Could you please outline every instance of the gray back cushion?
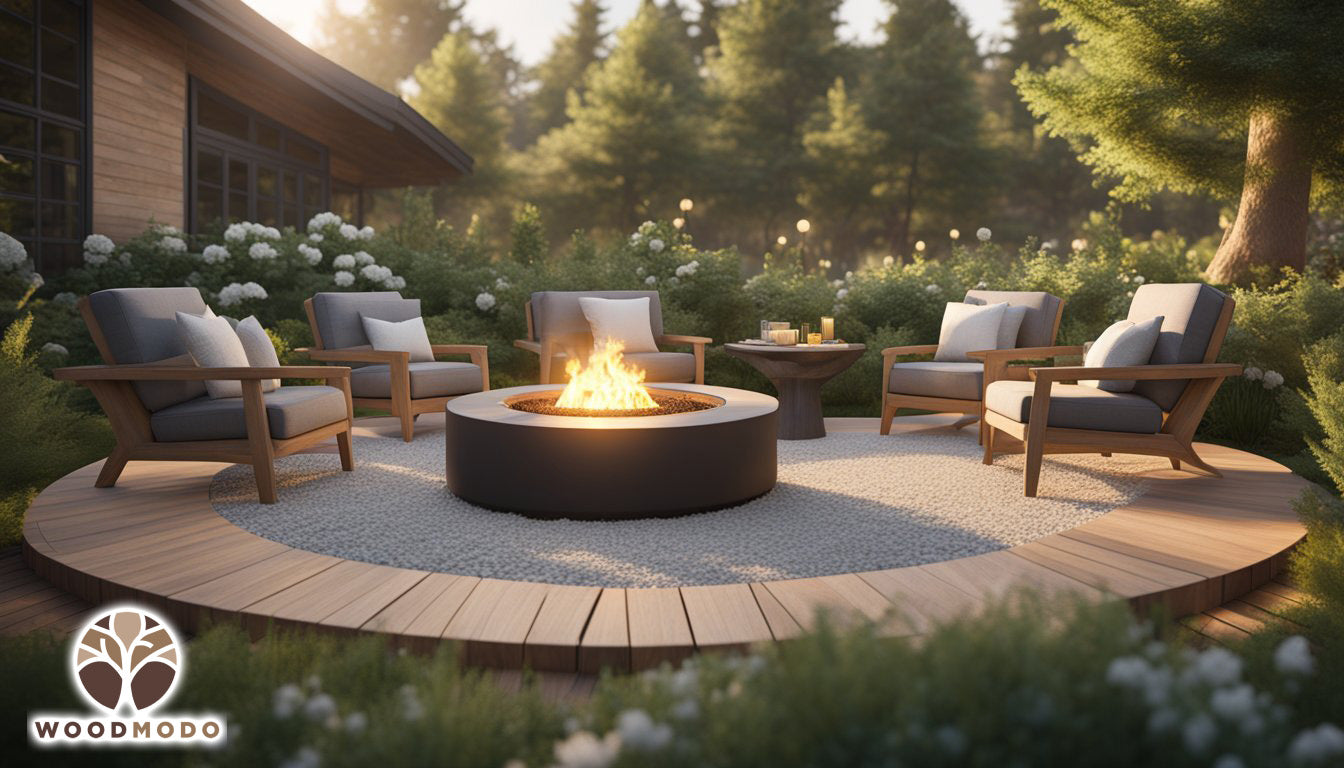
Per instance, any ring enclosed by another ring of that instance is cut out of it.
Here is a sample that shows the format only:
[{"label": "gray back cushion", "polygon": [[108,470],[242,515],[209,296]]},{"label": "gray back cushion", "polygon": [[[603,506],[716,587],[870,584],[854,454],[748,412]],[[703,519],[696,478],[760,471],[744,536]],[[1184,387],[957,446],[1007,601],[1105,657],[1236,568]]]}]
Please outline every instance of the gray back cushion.
[{"label": "gray back cushion", "polygon": [[[206,305],[198,289],[191,287],[159,287],[155,288],[122,288],[97,291],[88,296],[89,307],[104,337],[110,356],[105,362],[116,365],[144,364],[165,361],[187,355],[187,349],[180,337],[175,316],[177,311],[200,316],[206,311]],[[207,392],[202,381],[165,382],[134,382],[134,389],[147,410],[155,411],[202,396]],[[174,360],[173,364],[192,365],[190,358]]]},{"label": "gray back cushion", "polygon": [[339,349],[368,346],[370,343],[364,331],[361,315],[390,322],[399,322],[422,316],[419,299],[405,299],[396,291],[354,293],[340,292],[321,292],[313,296],[313,311],[323,349]]},{"label": "gray back cushion", "polygon": [[1054,345],[1055,320],[1062,302],[1059,298],[1044,292],[1029,292],[970,290],[965,294],[964,303],[980,305],[999,303],[1005,303],[1013,307],[1024,307],[1027,311],[1018,334],[1016,347],[1041,347]]},{"label": "gray back cushion", "polygon": [[578,302],[581,297],[592,297],[612,299],[634,299],[648,297],[651,329],[655,338],[663,334],[660,298],[657,291],[577,291],[573,292],[548,291],[533,293],[530,300],[533,321],[534,339],[563,337],[577,334],[591,336],[591,328]]},{"label": "gray back cushion", "polygon": [[[1227,296],[1216,289],[1201,283],[1181,284],[1146,284],[1135,290],[1127,320],[1138,322],[1160,316],[1165,317],[1149,364],[1189,364],[1203,362]],[[1132,391],[1154,401],[1165,411],[1170,411],[1184,391],[1187,380],[1173,381],[1138,381]]]}]

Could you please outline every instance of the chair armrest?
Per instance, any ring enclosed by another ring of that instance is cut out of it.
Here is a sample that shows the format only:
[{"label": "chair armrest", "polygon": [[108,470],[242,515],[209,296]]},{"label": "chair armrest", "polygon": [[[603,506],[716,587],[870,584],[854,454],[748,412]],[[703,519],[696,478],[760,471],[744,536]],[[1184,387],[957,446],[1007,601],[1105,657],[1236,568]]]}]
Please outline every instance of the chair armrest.
[{"label": "chair armrest", "polygon": [[884,348],[881,353],[884,359],[890,359],[898,356],[913,355],[931,355],[936,354],[938,348],[938,344],[930,344],[926,345],[914,345]]},{"label": "chair armrest", "polygon": [[1240,375],[1243,369],[1239,364],[1211,363],[1207,364],[1176,364],[1115,367],[1092,367],[1078,366],[1056,367],[1035,367],[1030,369],[1029,374],[1034,381],[1051,381],[1086,379],[1147,380],[1177,380],[1207,378],[1219,378]]},{"label": "chair armrest", "polygon": [[538,354],[541,354],[542,348],[540,341],[526,340],[520,340],[522,339],[513,341],[513,345],[518,348]]},{"label": "chair armrest", "polygon": [[712,343],[712,338],[699,336],[665,334],[655,338],[656,344],[675,345],[706,345]]},{"label": "chair armrest", "polygon": [[488,347],[484,345],[458,344],[435,344],[431,345],[434,355],[448,355],[455,354],[470,355],[483,354],[488,351]]},{"label": "chair armrest", "polygon": [[409,362],[409,353],[402,351],[385,351],[369,349],[321,349],[300,348],[293,350],[295,353],[304,354],[312,360],[330,362],[347,362],[380,363],[391,364],[398,361]]},{"label": "chair armrest", "polygon": [[254,380],[281,378],[349,378],[350,372],[349,367],[327,366],[230,367],[213,368],[177,366],[129,365],[96,365],[60,368],[52,371],[54,379],[79,382],[92,381],[159,381]]},{"label": "chair armrest", "polygon": [[1081,355],[1085,353],[1084,347],[1080,345],[1065,346],[1030,347],[996,350],[984,350],[968,352],[968,357],[982,359],[988,362],[994,360],[1005,363],[1017,360],[1042,359],[1062,356]]}]

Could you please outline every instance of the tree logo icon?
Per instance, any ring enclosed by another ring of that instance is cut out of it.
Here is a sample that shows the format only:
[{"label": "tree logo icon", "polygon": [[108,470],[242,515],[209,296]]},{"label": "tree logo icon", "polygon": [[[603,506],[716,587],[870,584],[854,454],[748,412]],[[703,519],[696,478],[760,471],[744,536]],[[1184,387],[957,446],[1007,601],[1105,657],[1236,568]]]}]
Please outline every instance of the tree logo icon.
[{"label": "tree logo icon", "polygon": [[127,606],[97,615],[82,628],[74,650],[73,669],[76,681],[90,701],[113,713],[122,708],[144,713],[165,700],[177,682],[182,658],[179,644],[168,624],[148,610]]}]

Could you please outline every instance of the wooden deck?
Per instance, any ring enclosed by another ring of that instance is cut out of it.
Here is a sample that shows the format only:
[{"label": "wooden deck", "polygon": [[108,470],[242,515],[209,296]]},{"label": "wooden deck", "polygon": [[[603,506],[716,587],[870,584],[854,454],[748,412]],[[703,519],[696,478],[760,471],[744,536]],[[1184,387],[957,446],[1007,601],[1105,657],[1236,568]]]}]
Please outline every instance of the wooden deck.
[{"label": "wooden deck", "polygon": [[[1289,505],[1306,483],[1272,461],[1232,449],[1205,445],[1199,451],[1226,475],[1222,480],[1168,470],[1153,471],[1150,490],[1135,502],[1075,529],[1011,549],[923,566],[795,580],[674,588],[598,588],[509,581],[381,566],[297,550],[247,533],[215,514],[208,500],[209,481],[225,465],[201,463],[133,462],[113,490],[92,487],[99,463],[75,471],[40,493],[27,517],[22,558],[52,586],[30,598],[36,615],[76,614],[87,603],[134,600],[158,606],[190,632],[206,621],[240,621],[258,636],[272,626],[308,627],[338,633],[378,633],[407,648],[424,649],[443,641],[461,641],[467,662],[488,667],[591,674],[603,669],[638,670],[680,660],[700,650],[738,649],[791,637],[814,625],[819,608],[842,622],[858,617],[882,620],[893,633],[918,635],[934,622],[976,609],[984,600],[1023,585],[1095,598],[1123,598],[1141,609],[1161,603],[1178,616],[1217,610],[1271,582],[1304,532]],[[829,430],[876,431],[877,419],[831,419]],[[947,421],[935,416],[898,420],[899,431],[942,428]],[[395,435],[395,421],[361,420],[363,435]],[[437,428],[432,419],[422,419],[417,434]]]}]

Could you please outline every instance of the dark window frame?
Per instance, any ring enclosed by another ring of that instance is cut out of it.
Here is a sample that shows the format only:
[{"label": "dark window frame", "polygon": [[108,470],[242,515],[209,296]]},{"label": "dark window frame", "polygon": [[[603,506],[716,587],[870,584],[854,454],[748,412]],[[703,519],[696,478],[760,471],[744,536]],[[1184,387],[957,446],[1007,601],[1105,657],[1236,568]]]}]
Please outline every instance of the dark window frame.
[{"label": "dark window frame", "polygon": [[[22,71],[33,79],[32,104],[15,101],[0,92],[0,109],[34,121],[32,149],[2,148],[0,152],[30,160],[33,164],[33,185],[31,194],[0,192],[0,199],[21,201],[32,206],[33,228],[32,233],[20,233],[15,236],[27,249],[37,271],[56,271],[79,263],[77,254],[92,225],[92,133],[90,129],[92,86],[91,3],[84,0],[63,0],[79,14],[78,38],[72,38],[44,24],[45,2],[33,2],[33,17],[27,18],[5,7],[0,7],[0,17],[15,19],[32,25],[33,43],[32,59],[29,67],[6,61],[6,65]],[[80,81],[76,83],[43,70],[43,33],[54,35],[74,44],[81,59],[77,71]],[[46,175],[43,163],[48,160],[75,166],[77,187],[73,204],[46,196]],[[43,107],[44,85],[47,79],[76,90],[79,115],[75,117]],[[75,131],[78,135],[79,158],[75,159],[50,153],[46,150],[44,136],[46,126]],[[75,208],[75,231],[73,237],[44,235],[44,208],[50,205],[61,206],[60,210]],[[71,254],[62,260],[57,256],[62,251]]]},{"label": "dark window frame", "polygon": [[[302,230],[305,221],[315,213],[329,209],[332,183],[328,149],[325,145],[234,99],[194,77],[190,77],[188,83],[188,131],[185,162],[186,176],[185,220],[189,232],[197,232],[214,221],[199,221],[199,191],[204,185],[220,193],[222,221],[262,221],[280,228],[291,224]],[[247,141],[200,124],[199,103],[202,95],[247,116]],[[230,177],[232,163],[245,163],[247,171],[245,212],[232,211]],[[221,156],[222,174],[218,184],[201,181],[199,174],[200,155],[203,150]],[[296,176],[295,206],[299,214],[297,220],[285,218],[284,178],[287,172]],[[277,170],[277,185],[274,196],[261,196],[258,190],[259,168]],[[308,163],[285,151],[291,142],[296,142],[317,153],[318,163]],[[279,132],[280,150],[273,149],[256,142],[260,126]],[[279,206],[277,221],[266,222],[258,212],[258,203],[274,202]],[[305,200],[309,182],[312,177],[318,178],[320,188],[315,206],[308,205]]]}]

